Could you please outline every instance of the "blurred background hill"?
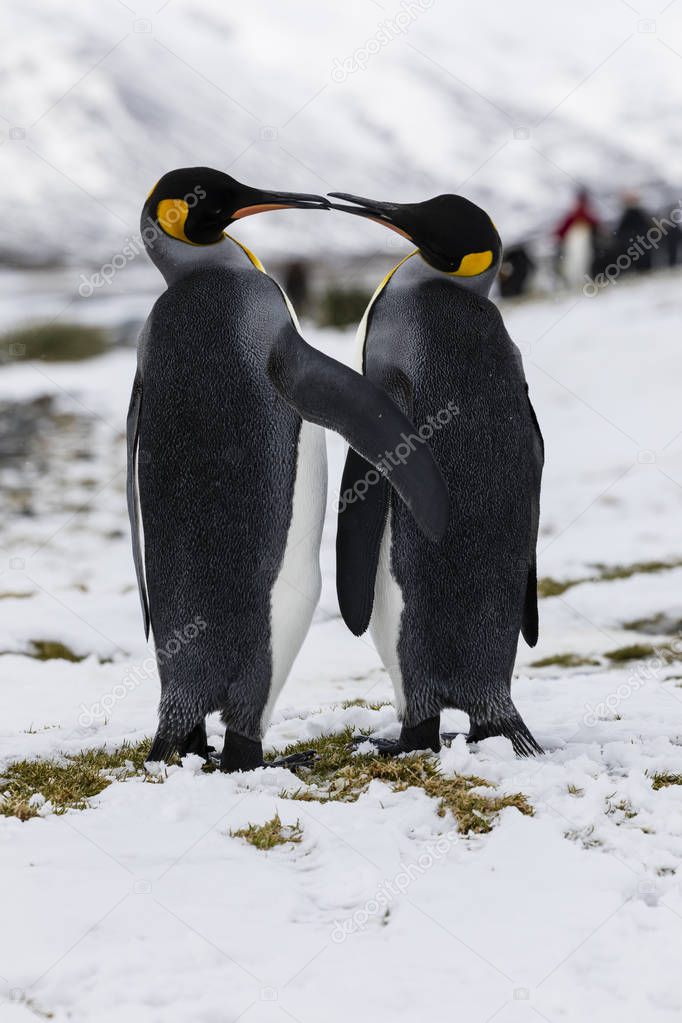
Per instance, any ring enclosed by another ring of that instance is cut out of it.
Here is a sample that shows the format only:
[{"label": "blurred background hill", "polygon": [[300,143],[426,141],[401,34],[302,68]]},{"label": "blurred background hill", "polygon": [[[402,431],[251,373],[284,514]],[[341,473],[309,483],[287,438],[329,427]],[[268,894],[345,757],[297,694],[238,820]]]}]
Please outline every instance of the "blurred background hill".
[{"label": "blurred background hill", "polygon": [[[142,199],[162,173],[175,166],[209,164],[261,186],[326,192],[335,189],[399,200],[416,200],[446,191],[461,191],[490,210],[506,243],[545,231],[580,183],[589,186],[604,216],[614,215],[614,200],[623,189],[637,187],[655,209],[675,201],[682,179],[682,3],[575,0],[571,5],[540,5],[530,0],[507,4],[460,5],[438,0],[353,0],[340,6],[301,0],[294,7],[266,0],[237,5],[215,0],[101,0],[96,4],[83,0],[5,0],[0,136],[2,259],[9,263],[94,265],[111,257],[135,232]],[[332,216],[317,220],[287,212],[243,224],[239,234],[267,257],[282,257],[295,249],[307,256],[347,255],[387,248],[388,241],[375,226]]]}]

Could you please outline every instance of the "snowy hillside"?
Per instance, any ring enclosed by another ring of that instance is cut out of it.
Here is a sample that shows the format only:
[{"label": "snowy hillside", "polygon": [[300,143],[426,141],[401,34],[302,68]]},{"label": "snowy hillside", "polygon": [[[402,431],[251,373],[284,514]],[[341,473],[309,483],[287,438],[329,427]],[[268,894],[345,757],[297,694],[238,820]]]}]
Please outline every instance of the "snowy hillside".
[{"label": "snowy hillside", "polygon": [[[172,167],[206,162],[260,185],[319,191],[338,189],[405,200],[459,189],[489,207],[505,238],[552,221],[579,179],[607,199],[627,185],[644,185],[647,197],[662,207],[675,201],[682,176],[680,105],[682,98],[682,5],[640,0],[635,7],[619,0],[546,6],[530,0],[509,4],[470,4],[457,0],[356,0],[342,5],[303,0],[292,6],[265,0],[240,5],[214,0],[135,0],[134,5],[117,0],[6,0],[4,7],[0,166],[2,170],[0,254],[39,262],[65,256],[78,263],[106,260],[136,231],[141,201],[158,177]],[[264,252],[360,250],[381,246],[375,225],[287,212],[239,226],[243,238]]]},{"label": "snowy hillside", "polygon": [[[343,799],[343,777],[325,803],[305,780],[280,769],[233,776],[201,773],[192,758],[157,785],[117,767],[118,777],[84,808],[57,815],[34,794],[27,821],[0,814],[0,901],[5,925],[0,931],[0,1015],[4,1023],[24,1023],[48,1016],[58,1023],[178,1023],[244,1019],[247,1023],[451,1019],[513,1023],[575,1021],[671,1023],[680,1019],[682,709],[680,627],[682,619],[682,422],[679,411],[679,274],[619,284],[595,299],[569,297],[506,308],[504,318],[521,347],[547,450],[538,568],[545,581],[539,647],[519,649],[514,699],[548,754],[534,761],[516,760],[506,740],[492,739],[468,749],[460,738],[438,758],[444,780],[470,774],[493,785],[474,792],[518,801],[467,837],[418,784],[400,791],[377,779],[354,801]],[[0,469],[0,486],[15,515],[2,521],[0,776],[14,758],[43,757],[141,740],[153,730],[159,683],[144,644],[124,507],[124,418],[135,355],[121,350],[80,365],[17,365],[0,370],[0,404],[8,437]],[[323,599],[266,738],[268,749],[352,727],[396,734],[390,686],[369,639],[350,636],[339,619],[333,584],[334,517],[331,504],[323,541]],[[298,839],[264,852],[231,832],[270,821],[276,812]],[[348,334],[314,333],[312,342],[347,360],[353,350]],[[332,498],[337,489],[344,449],[329,436]],[[451,712],[446,725],[466,728],[465,716]]]}]

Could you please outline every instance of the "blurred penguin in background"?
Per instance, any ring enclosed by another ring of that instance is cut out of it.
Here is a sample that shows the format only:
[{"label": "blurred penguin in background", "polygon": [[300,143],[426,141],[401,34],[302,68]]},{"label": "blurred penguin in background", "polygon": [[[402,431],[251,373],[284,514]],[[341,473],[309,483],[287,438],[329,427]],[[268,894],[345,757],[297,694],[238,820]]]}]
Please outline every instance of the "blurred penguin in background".
[{"label": "blurred penguin in background", "polygon": [[498,275],[500,294],[503,298],[518,297],[526,293],[535,270],[535,264],[529,253],[527,244],[519,243],[505,249],[502,264]]},{"label": "blurred penguin in background", "polygon": [[627,268],[636,273],[646,272],[652,269],[653,253],[653,248],[647,241],[646,235],[654,225],[651,215],[642,205],[639,195],[635,192],[626,192],[623,197],[623,208],[620,219],[615,230],[615,245],[611,255],[611,262],[615,262],[623,254],[630,255],[631,246],[636,255],[631,257],[631,265]]}]

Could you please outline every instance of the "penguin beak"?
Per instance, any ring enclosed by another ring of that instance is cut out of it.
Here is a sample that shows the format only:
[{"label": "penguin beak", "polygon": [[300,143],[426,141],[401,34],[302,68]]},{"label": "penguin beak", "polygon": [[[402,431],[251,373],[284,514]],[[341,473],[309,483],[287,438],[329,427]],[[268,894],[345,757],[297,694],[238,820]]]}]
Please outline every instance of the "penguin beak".
[{"label": "penguin beak", "polygon": [[387,227],[414,243],[414,238],[401,223],[404,208],[403,204],[384,202],[365,198],[346,193],[337,193],[333,192],[328,195],[333,198],[341,199],[355,205],[346,205],[338,203],[328,203],[331,209],[356,215],[372,220]]},{"label": "penguin beak", "polygon": [[319,209],[326,210],[330,209],[330,203],[325,197],[313,194],[303,193],[268,191],[253,189],[245,189],[241,196],[242,204],[231,215],[232,221],[259,213],[275,210],[291,208],[302,209]]}]

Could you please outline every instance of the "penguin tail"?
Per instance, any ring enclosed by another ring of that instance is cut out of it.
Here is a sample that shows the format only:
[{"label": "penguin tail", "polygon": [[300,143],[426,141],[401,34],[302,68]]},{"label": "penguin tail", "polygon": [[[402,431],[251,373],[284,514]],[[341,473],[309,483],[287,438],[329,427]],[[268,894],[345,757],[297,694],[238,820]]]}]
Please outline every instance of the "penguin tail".
[{"label": "penguin tail", "polygon": [[159,728],[155,736],[149,753],[146,759],[146,763],[155,763],[160,762],[169,763],[178,751],[179,744],[175,736],[162,733]]},{"label": "penguin tail", "polygon": [[520,757],[543,755],[545,751],[535,739],[515,707],[510,697],[507,694],[502,707],[492,714],[488,713],[485,717],[478,717],[474,712],[470,712],[470,731],[466,742],[472,743],[496,736],[502,736],[509,739],[516,755]]},{"label": "penguin tail", "polygon": [[196,698],[195,694],[176,682],[163,688],[159,709],[159,724],[146,762],[169,762],[175,755],[185,751],[198,725],[202,724],[207,711]]}]

